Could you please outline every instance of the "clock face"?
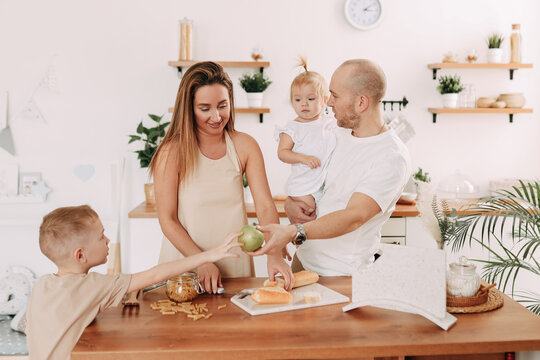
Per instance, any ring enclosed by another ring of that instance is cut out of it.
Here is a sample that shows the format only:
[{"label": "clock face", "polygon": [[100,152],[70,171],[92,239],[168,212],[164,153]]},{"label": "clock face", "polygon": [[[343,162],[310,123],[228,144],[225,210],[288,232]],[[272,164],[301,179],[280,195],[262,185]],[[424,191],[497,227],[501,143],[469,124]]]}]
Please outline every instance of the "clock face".
[{"label": "clock face", "polygon": [[381,0],[347,0],[345,4],[345,14],[347,19],[351,25],[359,29],[366,30],[375,27],[379,23],[382,18],[382,7]]}]

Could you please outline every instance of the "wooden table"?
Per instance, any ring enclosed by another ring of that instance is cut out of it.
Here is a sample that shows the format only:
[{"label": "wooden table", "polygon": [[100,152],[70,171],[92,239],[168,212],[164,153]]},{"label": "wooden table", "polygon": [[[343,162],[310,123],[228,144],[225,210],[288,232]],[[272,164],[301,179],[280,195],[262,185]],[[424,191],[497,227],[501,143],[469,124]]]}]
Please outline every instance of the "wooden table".
[{"label": "wooden table", "polygon": [[[146,202],[142,202],[128,213],[128,218],[157,218],[157,210],[155,206],[147,206]],[[391,216],[394,217],[412,217],[420,215],[415,205],[408,205],[396,204],[396,207],[394,211]],[[286,218],[287,216],[284,210],[284,200],[274,200],[278,213],[279,217]],[[246,203],[246,209],[248,218],[255,218],[256,216],[255,208],[254,204]]]},{"label": "wooden table", "polygon": [[[371,307],[359,308],[343,314],[341,304],[256,316],[251,316],[230,302],[230,295],[202,295],[194,302],[206,304],[213,316],[207,320],[193,321],[181,313],[174,315],[161,315],[159,311],[150,310],[149,303],[165,298],[163,288],[145,295],[138,315],[123,313],[121,307],[108,309],[97,317],[96,321],[85,330],[73,352],[72,359],[147,359],[287,359],[362,358],[428,359],[438,358],[431,355],[446,355],[444,359],[504,359],[504,352],[540,350],[540,318],[506,296],[503,308],[486,313],[457,315],[459,321],[446,332],[421,316]],[[320,279],[320,283],[350,297],[351,293],[351,277],[325,277]],[[262,278],[224,279],[224,286],[231,291],[259,286],[264,282]],[[482,355],[450,356],[454,354],[486,354]],[[216,309],[221,304],[228,304],[224,310]]]}]

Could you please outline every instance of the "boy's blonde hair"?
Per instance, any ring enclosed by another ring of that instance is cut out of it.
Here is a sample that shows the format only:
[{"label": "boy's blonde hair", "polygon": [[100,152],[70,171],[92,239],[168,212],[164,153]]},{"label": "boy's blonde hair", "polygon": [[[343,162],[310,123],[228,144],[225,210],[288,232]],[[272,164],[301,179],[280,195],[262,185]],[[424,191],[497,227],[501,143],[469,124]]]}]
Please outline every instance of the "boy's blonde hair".
[{"label": "boy's blonde hair", "polygon": [[42,253],[56,264],[66,260],[73,249],[73,246],[82,241],[82,236],[88,228],[88,226],[99,219],[98,215],[89,205],[80,205],[82,206],[62,207],[56,209],[44,216],[40,229],[39,236],[39,243]]},{"label": "boy's blonde hair", "polygon": [[313,71],[309,71],[307,67],[307,62],[304,56],[299,57],[300,62],[299,66],[303,67],[305,71],[296,76],[291,85],[290,90],[290,99],[292,103],[293,97],[293,89],[299,87],[306,85],[313,85],[315,88],[318,96],[319,96],[324,100],[328,93],[328,87],[326,82],[322,75],[318,73]]}]

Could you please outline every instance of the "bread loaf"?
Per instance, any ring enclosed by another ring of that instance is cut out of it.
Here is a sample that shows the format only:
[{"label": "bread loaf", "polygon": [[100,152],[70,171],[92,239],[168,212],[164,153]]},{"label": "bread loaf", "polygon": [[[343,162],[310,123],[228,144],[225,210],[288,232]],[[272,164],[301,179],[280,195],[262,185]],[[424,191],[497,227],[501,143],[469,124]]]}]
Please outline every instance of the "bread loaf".
[{"label": "bread loaf", "polygon": [[[308,270],[304,270],[299,272],[294,273],[295,282],[294,283],[293,288],[296,288],[302,286],[311,284],[317,282],[319,279],[319,275],[315,272]],[[268,279],[265,281],[263,286],[267,287],[270,286],[276,286],[284,288],[284,282],[283,278],[279,277],[275,277],[275,281],[271,281]]]},{"label": "bread loaf", "polygon": [[319,279],[319,275],[315,272],[308,270],[304,270],[299,272],[294,273],[295,281],[293,288],[296,288],[302,286],[311,284],[317,282]]},{"label": "bread loaf", "polygon": [[284,288],[284,281],[282,278],[276,277],[274,282],[268,279],[266,280],[265,281],[263,285],[265,287],[275,287],[275,286],[279,287]]},{"label": "bread loaf", "polygon": [[256,289],[251,296],[252,300],[260,304],[284,304],[291,303],[293,298],[291,294],[282,288],[277,286],[271,287],[264,287]]}]

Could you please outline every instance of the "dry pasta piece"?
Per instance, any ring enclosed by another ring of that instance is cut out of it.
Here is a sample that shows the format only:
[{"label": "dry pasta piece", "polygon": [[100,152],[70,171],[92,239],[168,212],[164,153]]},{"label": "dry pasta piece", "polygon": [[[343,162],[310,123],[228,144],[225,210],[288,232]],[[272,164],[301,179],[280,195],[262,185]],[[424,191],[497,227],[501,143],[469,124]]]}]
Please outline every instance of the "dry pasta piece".
[{"label": "dry pasta piece", "polygon": [[227,304],[223,304],[223,305],[218,306],[218,310],[220,310],[226,308]]}]

